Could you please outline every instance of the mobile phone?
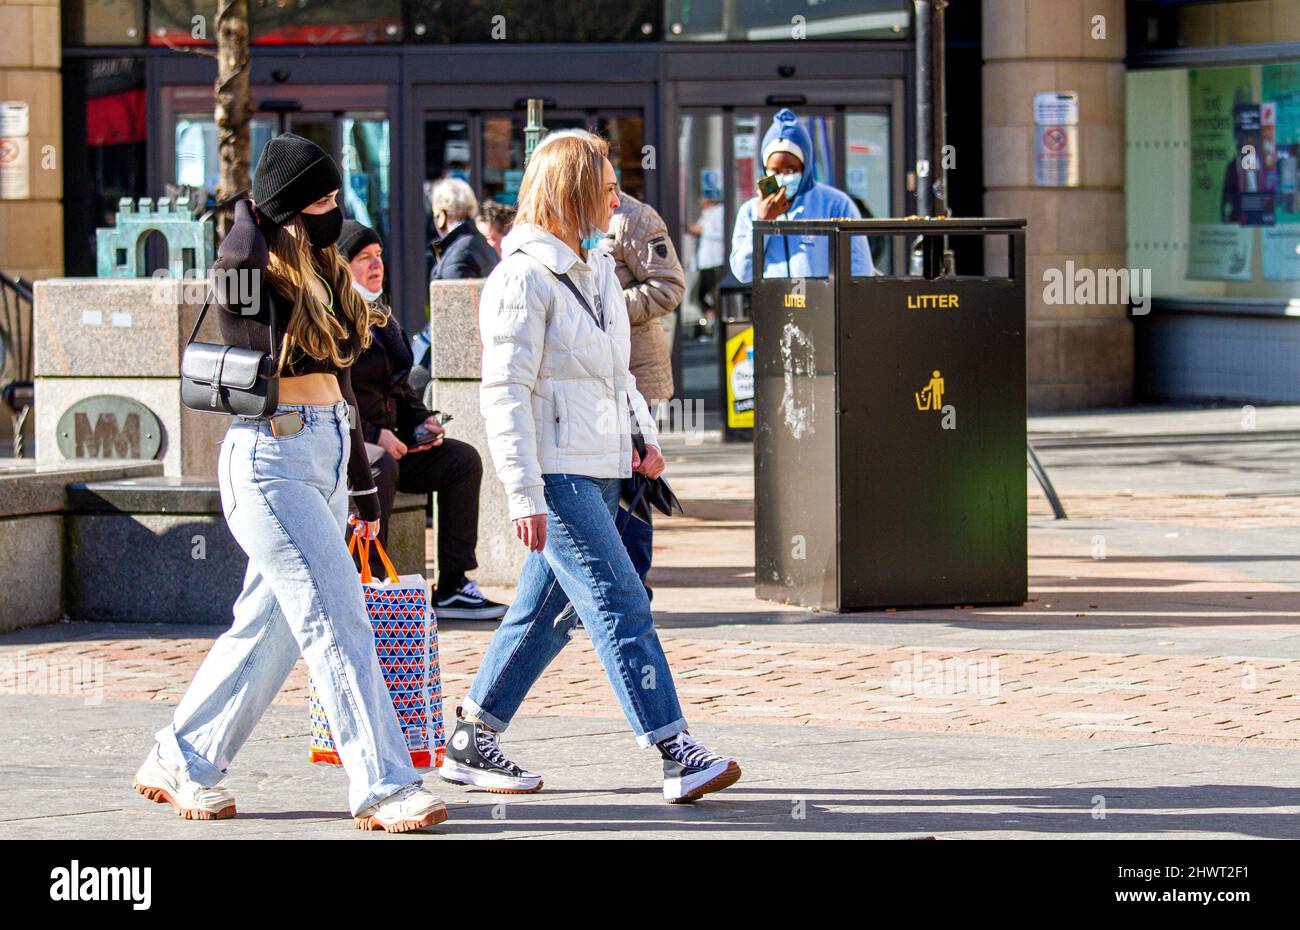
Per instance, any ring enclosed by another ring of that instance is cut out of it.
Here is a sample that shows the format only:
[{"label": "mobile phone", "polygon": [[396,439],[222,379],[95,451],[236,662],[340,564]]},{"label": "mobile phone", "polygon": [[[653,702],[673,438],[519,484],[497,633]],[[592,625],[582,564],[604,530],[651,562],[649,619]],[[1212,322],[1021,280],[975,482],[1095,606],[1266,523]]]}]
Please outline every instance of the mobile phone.
[{"label": "mobile phone", "polygon": [[281,438],[294,435],[303,429],[305,424],[302,415],[297,411],[286,411],[272,416],[269,420],[272,435]]},{"label": "mobile phone", "polygon": [[761,196],[771,196],[781,190],[782,186],[777,175],[767,175],[758,179],[756,186]]},{"label": "mobile phone", "polygon": [[412,442],[408,448],[408,452],[412,449],[419,449],[432,446],[436,444],[440,441],[442,434],[427,431],[422,427],[414,432]]}]

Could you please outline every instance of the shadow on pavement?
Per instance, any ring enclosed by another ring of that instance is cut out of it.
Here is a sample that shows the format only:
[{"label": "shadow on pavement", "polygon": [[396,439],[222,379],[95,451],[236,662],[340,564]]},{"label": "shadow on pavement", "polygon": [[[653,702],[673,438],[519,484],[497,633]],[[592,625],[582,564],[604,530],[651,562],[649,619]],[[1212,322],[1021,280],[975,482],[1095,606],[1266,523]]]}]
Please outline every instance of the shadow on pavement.
[{"label": "shadow on pavement", "polygon": [[[665,806],[657,812],[643,804],[565,803],[568,797],[646,794],[645,789],[556,791],[557,801],[546,801],[544,794],[524,802],[474,793],[472,806],[448,805],[452,817],[444,826],[447,833],[501,834],[517,832],[526,824],[532,831],[550,829],[642,831],[767,831],[795,834],[849,833],[853,834],[910,833],[941,836],[946,833],[1026,831],[1068,835],[1222,833],[1269,839],[1300,839],[1300,815],[1278,809],[1297,806],[1297,791],[1273,786],[1216,784],[1173,787],[1097,787],[877,790],[747,786],[743,781],[734,788],[736,800],[721,795],[686,806]],[[1000,807],[989,811],[929,810],[925,807]],[[802,818],[794,806],[802,800]],[[878,810],[882,807],[912,810]]]}]

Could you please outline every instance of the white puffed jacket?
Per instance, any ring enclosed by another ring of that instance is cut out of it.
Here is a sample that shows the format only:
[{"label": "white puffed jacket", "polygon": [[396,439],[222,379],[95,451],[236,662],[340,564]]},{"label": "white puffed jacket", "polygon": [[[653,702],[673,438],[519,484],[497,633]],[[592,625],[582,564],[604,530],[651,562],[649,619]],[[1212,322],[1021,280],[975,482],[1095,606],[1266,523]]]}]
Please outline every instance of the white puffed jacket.
[{"label": "white puffed jacket", "polygon": [[[655,424],[629,370],[630,321],[612,257],[602,249],[592,250],[585,263],[561,240],[541,227],[521,222],[502,241],[503,258],[487,279],[481,296],[479,325],[483,345],[480,405],[494,467],[507,492],[510,519],[546,512],[542,474],[564,473],[599,478],[631,477],[631,425],[635,421],[647,443],[658,446]],[[566,273],[597,314],[604,314],[603,330],[555,274]]]}]

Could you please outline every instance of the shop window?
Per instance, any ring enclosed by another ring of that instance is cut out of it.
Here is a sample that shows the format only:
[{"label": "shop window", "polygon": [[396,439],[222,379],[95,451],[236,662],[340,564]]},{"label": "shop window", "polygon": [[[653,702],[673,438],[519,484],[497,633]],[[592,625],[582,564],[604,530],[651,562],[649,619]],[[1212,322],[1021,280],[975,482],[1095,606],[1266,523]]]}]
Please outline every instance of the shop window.
[{"label": "shop window", "polygon": [[814,5],[805,0],[772,0],[738,3],[731,0],[669,0],[666,4],[665,39],[682,41],[764,41],[872,39],[899,39],[908,37],[910,3],[903,0],[825,0]]},{"label": "shop window", "polygon": [[1126,229],[1128,266],[1149,270],[1155,297],[1184,296],[1280,299],[1300,298],[1300,116],[1300,62],[1226,67],[1127,72],[1126,83]]},{"label": "shop window", "polygon": [[1210,47],[1300,41],[1300,0],[1254,0],[1250,2],[1235,0],[1175,4],[1158,0],[1130,0],[1127,12],[1129,53],[1140,57],[1142,52],[1195,47]]},{"label": "shop window", "polygon": [[137,58],[105,58],[101,59],[67,59],[63,68],[64,148],[80,155],[64,163],[65,267],[68,275],[95,275],[95,228],[112,225],[120,197],[138,198],[152,195],[146,188],[147,121],[144,64]]},{"label": "shop window", "polygon": [[409,4],[408,36],[411,41],[450,43],[572,43],[657,41],[661,36],[659,0],[587,0],[580,4],[522,0],[412,0]]}]

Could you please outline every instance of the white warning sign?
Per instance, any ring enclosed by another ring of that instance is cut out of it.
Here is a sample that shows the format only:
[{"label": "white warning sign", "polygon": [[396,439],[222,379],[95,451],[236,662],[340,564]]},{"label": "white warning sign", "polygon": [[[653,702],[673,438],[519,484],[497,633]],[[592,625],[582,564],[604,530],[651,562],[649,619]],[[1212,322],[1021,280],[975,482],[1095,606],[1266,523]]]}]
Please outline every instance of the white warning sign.
[{"label": "white warning sign", "polygon": [[1034,103],[1036,146],[1035,169],[1035,185],[1040,186],[1077,186],[1079,182],[1079,146],[1078,139],[1079,97],[1076,92],[1048,92],[1035,94]]},{"label": "white warning sign", "polygon": [[28,104],[23,101],[0,101],[0,200],[26,199],[30,196],[29,189],[30,163],[29,141],[30,121]]}]

